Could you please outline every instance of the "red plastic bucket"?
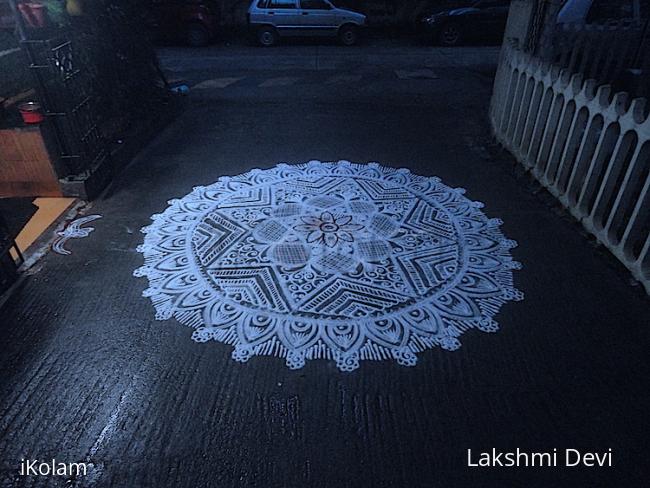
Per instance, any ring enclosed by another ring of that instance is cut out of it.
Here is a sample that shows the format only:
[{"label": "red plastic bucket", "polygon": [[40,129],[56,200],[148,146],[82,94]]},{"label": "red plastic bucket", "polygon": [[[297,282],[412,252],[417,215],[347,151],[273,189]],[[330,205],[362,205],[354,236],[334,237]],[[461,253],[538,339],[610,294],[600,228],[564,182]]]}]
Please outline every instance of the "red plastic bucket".
[{"label": "red plastic bucket", "polygon": [[35,102],[27,102],[19,105],[19,110],[25,124],[37,124],[43,122],[44,118],[43,114],[41,112],[41,107],[39,103]]}]

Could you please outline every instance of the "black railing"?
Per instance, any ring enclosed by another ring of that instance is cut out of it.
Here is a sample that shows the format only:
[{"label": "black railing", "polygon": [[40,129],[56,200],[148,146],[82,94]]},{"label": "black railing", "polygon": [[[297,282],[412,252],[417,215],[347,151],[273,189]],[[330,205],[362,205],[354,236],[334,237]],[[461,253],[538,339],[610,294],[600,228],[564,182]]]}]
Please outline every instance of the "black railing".
[{"label": "black railing", "polygon": [[35,28],[26,26],[19,11],[20,0],[10,0],[14,8],[23,47],[27,52],[37,91],[46,113],[53,140],[52,147],[56,148],[57,170],[60,177],[80,176],[105,162],[110,156],[111,142],[117,139],[145,114],[155,113],[155,108],[167,96],[164,79],[158,68],[156,56],[146,33],[143,29],[136,3],[123,0],[84,3],[87,9],[82,16],[69,17],[66,23]]}]

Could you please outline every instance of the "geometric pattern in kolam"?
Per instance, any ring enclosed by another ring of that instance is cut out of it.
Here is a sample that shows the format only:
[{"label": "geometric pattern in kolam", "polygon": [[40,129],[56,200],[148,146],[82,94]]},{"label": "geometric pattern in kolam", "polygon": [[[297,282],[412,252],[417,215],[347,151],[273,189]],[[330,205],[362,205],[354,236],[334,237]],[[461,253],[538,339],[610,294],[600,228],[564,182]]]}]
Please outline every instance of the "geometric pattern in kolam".
[{"label": "geometric pattern in kolam", "polygon": [[355,370],[363,360],[393,360],[404,366],[415,366],[419,352],[436,347],[451,351],[460,348],[460,336],[471,328],[490,333],[499,330],[495,317],[504,303],[524,297],[513,285],[513,270],[522,267],[509,253],[516,243],[505,238],[499,228],[502,222],[481,212],[482,204],[465,198],[463,189],[446,187],[439,178],[414,175],[410,171],[369,164],[312,161],[297,165],[279,164],[272,168],[220,179],[209,186],[197,187],[183,198],[169,201],[165,212],[152,216],[152,224],[142,229],[146,237],[137,250],[144,255],[144,264],[133,275],[148,278],[149,285],[142,295],[151,299],[159,321],[173,318],[195,329],[191,337],[198,342],[219,341],[233,346],[232,358],[244,362],[256,355],[272,355],[284,358],[288,367],[296,370],[312,359],[333,360],[341,371]]}]

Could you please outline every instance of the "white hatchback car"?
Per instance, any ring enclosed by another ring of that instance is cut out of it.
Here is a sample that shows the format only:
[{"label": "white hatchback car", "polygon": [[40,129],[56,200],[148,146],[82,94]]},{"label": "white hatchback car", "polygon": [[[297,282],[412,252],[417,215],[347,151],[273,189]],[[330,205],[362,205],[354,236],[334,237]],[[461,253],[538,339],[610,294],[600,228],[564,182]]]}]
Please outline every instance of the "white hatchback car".
[{"label": "white hatchback car", "polygon": [[248,11],[248,23],[260,44],[264,46],[270,46],[276,43],[281,36],[326,36],[337,37],[343,45],[353,45],[357,43],[360,29],[366,25],[366,15],[345,9],[336,7],[327,0],[253,0]]}]

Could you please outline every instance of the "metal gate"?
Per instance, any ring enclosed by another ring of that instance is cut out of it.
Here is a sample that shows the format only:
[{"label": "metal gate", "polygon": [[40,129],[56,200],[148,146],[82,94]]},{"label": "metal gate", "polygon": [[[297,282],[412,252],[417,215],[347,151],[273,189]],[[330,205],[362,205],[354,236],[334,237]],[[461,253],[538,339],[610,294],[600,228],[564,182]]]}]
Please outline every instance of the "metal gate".
[{"label": "metal gate", "polygon": [[97,2],[85,2],[88,10],[81,16],[69,18],[69,24],[35,29],[26,26],[19,9],[19,0],[10,0],[16,17],[22,44],[27,53],[31,69],[34,74],[36,88],[48,121],[46,125],[50,148],[59,178],[79,178],[101,166],[110,166],[110,143],[143,113],[147,113],[147,107],[166,96],[165,81],[158,67],[155,53],[139,21],[138,7],[127,1]]}]

